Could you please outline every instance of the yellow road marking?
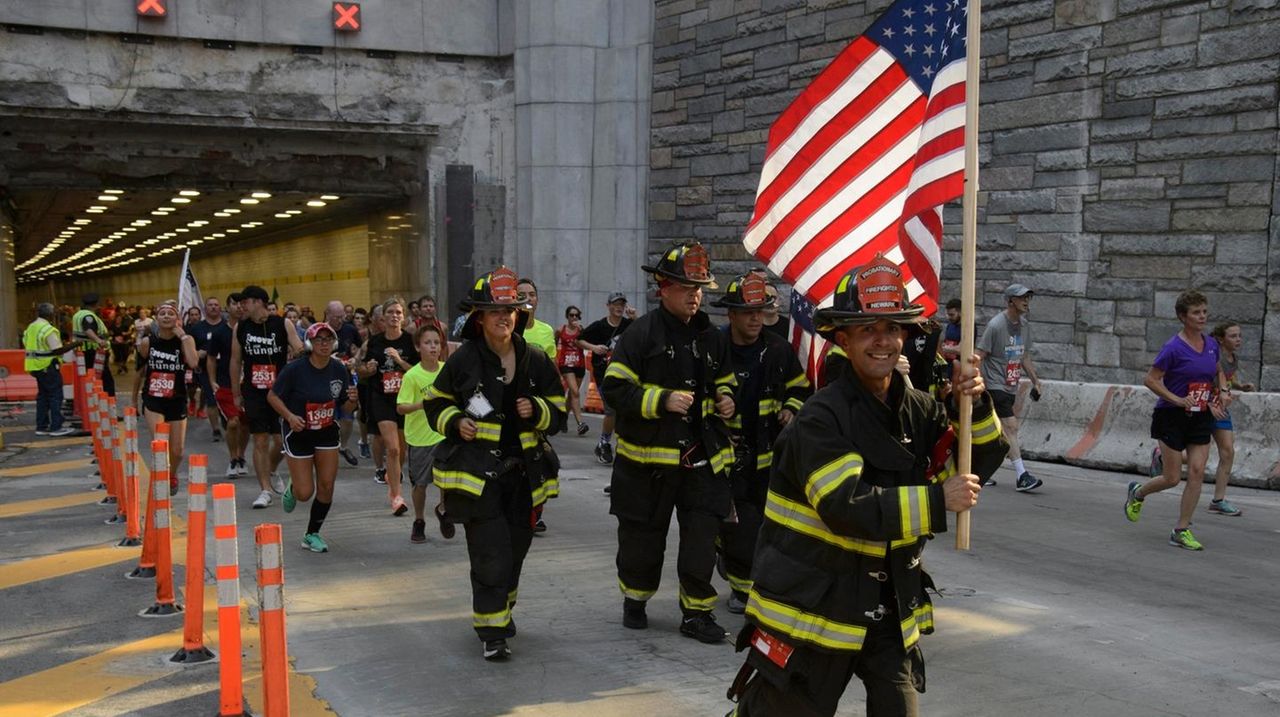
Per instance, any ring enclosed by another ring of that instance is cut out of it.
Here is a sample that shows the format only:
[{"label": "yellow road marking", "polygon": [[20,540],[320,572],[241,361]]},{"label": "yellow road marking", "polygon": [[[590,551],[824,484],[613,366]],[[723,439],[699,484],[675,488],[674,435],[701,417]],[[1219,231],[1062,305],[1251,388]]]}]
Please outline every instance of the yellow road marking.
[{"label": "yellow road marking", "polygon": [[0,478],[29,477],[90,466],[92,462],[90,458],[77,459],[9,468],[0,468]]},{"label": "yellow road marking", "polygon": [[[112,543],[92,546],[0,565],[0,590],[137,559],[140,554],[140,547],[121,548]],[[186,551],[186,521],[174,513],[171,519],[173,534],[171,545],[172,561],[176,565],[185,563]]]},{"label": "yellow road marking", "polygon": [[[103,491],[90,491],[51,498],[37,499],[16,502],[0,505],[0,518],[4,518],[37,513],[90,503],[96,503],[106,495]],[[109,517],[111,513],[104,513],[104,518]]]},{"label": "yellow road marking", "polygon": [[80,445],[88,445],[93,441],[91,437],[86,436],[82,437],[68,437],[52,438],[16,443],[13,446],[31,449],[54,447],[62,447]]}]

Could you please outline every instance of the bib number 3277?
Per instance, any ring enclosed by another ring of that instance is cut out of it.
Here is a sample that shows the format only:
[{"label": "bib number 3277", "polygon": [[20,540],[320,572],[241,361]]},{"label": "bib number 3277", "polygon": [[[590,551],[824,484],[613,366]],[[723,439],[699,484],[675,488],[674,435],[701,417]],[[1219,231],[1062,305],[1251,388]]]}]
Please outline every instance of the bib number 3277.
[{"label": "bib number 3277", "polygon": [[403,373],[399,372],[387,372],[382,374],[382,388],[384,394],[397,394],[400,390],[403,378]]}]

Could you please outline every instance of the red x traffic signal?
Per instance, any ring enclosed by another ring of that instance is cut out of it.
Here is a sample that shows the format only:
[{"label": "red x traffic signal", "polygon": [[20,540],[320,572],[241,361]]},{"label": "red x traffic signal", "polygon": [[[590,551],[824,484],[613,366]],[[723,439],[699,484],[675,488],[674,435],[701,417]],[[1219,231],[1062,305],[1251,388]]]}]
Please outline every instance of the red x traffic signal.
[{"label": "red x traffic signal", "polygon": [[336,31],[357,32],[361,29],[360,4],[351,2],[333,2],[333,26]]},{"label": "red x traffic signal", "polygon": [[136,11],[139,16],[154,17],[163,17],[167,15],[166,0],[136,0]]}]

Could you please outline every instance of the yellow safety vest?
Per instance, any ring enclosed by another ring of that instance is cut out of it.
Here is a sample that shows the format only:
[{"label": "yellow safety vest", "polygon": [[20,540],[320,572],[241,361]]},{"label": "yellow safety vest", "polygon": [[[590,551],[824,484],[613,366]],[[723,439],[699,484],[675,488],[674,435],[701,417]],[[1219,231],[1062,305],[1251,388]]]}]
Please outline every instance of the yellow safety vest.
[{"label": "yellow safety vest", "polygon": [[107,327],[99,315],[93,309],[83,308],[75,313],[72,320],[72,334],[75,339],[82,341],[82,345],[85,350],[96,350],[104,345],[88,339],[82,328],[83,319],[88,316],[92,316],[97,324],[96,332],[100,338],[105,338],[107,334]]},{"label": "yellow safety vest", "polygon": [[57,334],[57,329],[42,317],[31,323],[23,333],[23,345],[25,353],[24,362],[24,369],[28,374],[47,369],[55,361],[57,357],[40,357],[32,354],[48,352],[51,348],[47,342],[48,336]]}]

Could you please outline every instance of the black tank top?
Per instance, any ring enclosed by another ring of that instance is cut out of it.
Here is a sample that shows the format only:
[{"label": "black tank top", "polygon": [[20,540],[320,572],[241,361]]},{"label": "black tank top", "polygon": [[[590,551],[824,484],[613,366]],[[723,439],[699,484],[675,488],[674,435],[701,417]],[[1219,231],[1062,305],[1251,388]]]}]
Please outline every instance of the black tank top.
[{"label": "black tank top", "polygon": [[181,402],[186,400],[186,391],[185,372],[187,368],[182,355],[182,340],[176,335],[167,339],[153,333],[149,338],[149,351],[146,362],[147,374],[144,389],[145,396],[150,400],[171,401]]},{"label": "black tank top", "polygon": [[241,320],[236,327],[236,339],[240,345],[243,368],[242,388],[251,388],[263,391],[270,389],[276,377],[287,362],[289,348],[288,331],[284,318],[270,314],[263,323],[257,323],[247,318]]}]

